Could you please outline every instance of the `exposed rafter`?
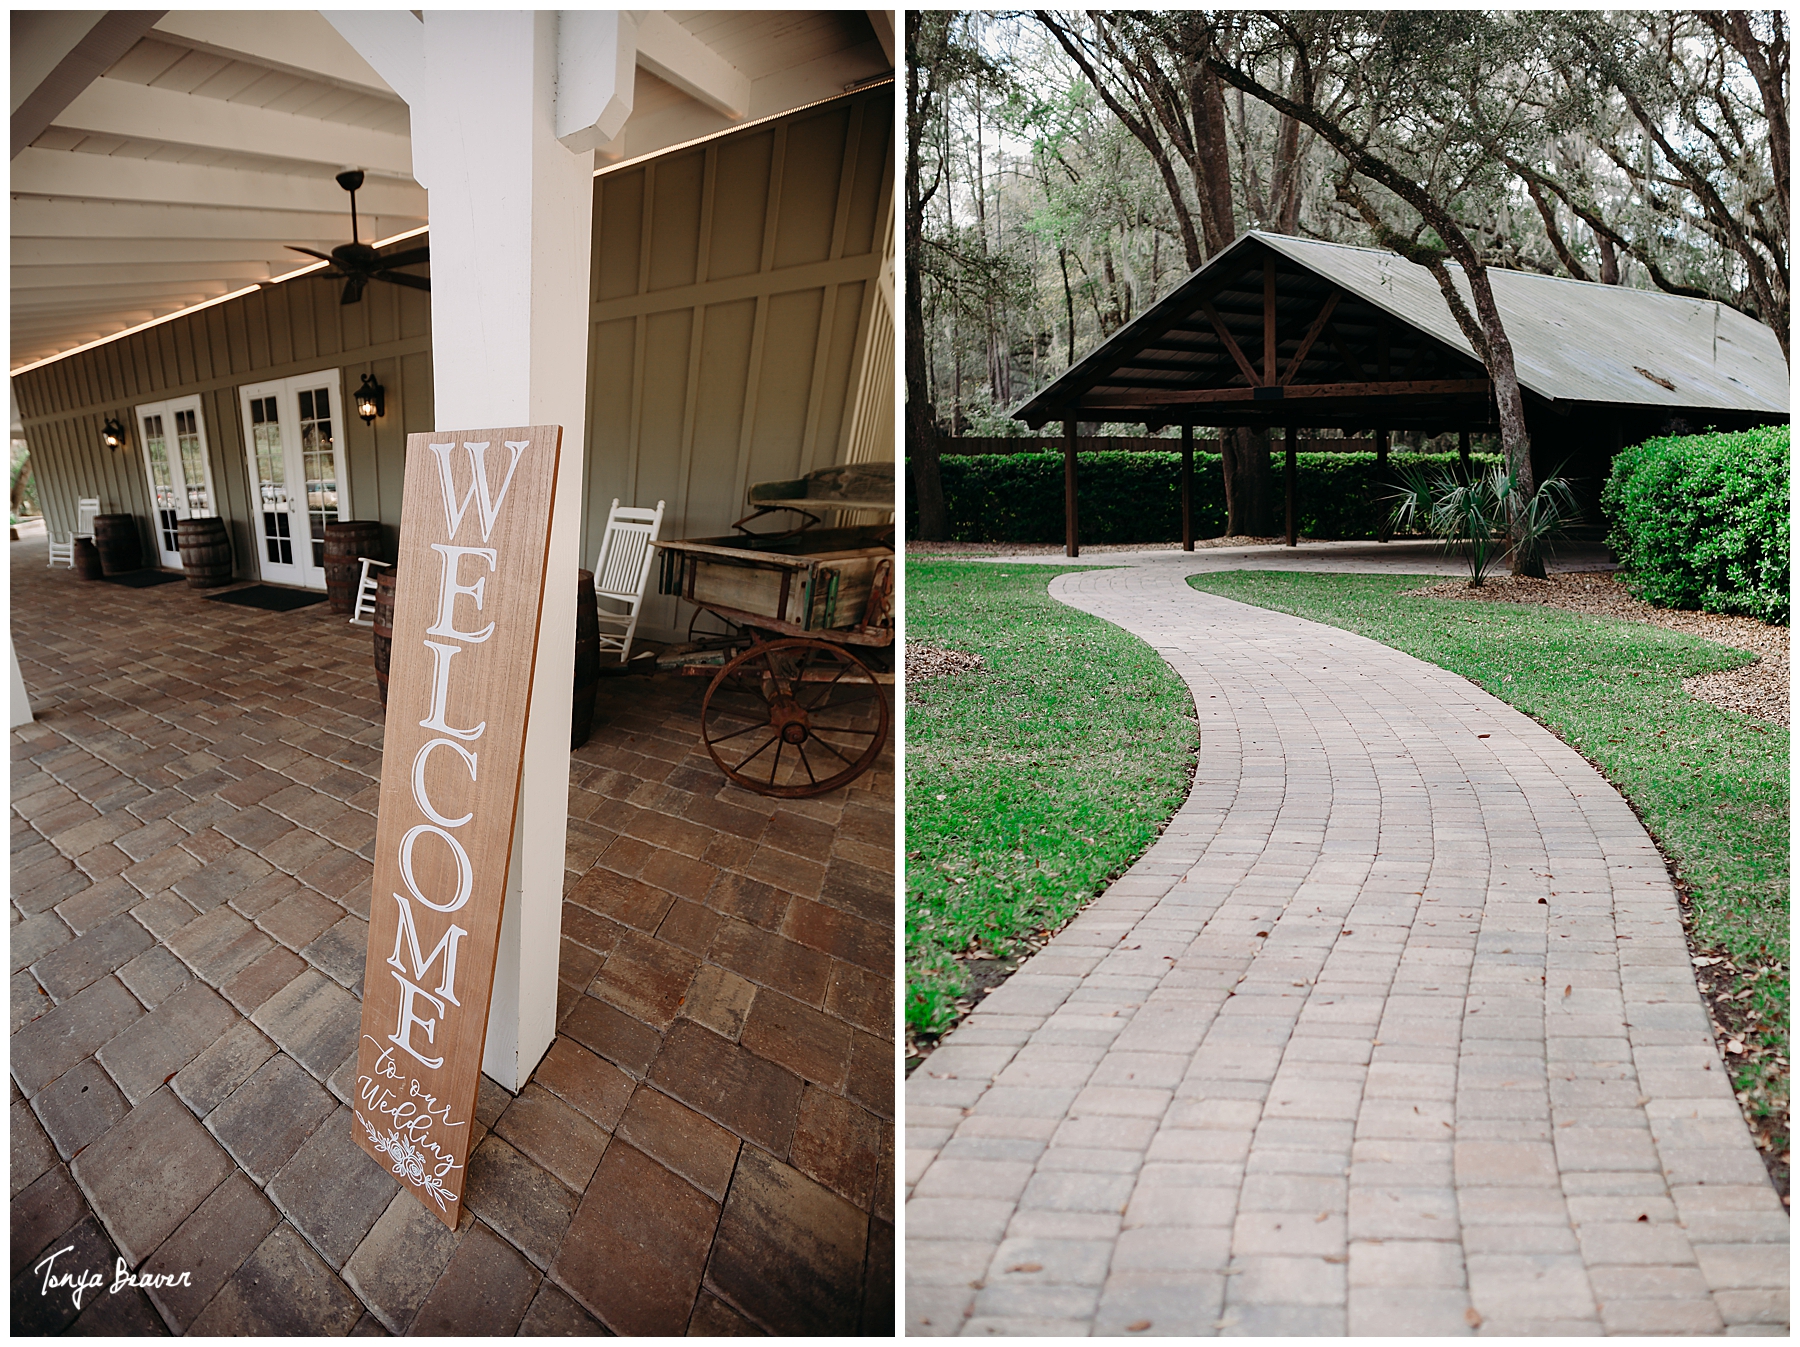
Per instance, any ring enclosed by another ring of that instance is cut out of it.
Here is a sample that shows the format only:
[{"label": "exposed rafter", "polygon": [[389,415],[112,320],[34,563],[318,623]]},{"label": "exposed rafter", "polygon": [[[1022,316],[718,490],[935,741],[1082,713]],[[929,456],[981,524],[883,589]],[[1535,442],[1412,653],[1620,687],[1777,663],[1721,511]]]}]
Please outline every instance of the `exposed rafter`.
[{"label": "exposed rafter", "polygon": [[407,179],[411,173],[411,148],[408,136],[379,131],[115,79],[101,79],[88,86],[56,119],[57,126],[93,135],[157,141],[174,146],[316,163],[336,171],[341,165],[356,164],[369,173]]},{"label": "exposed rafter", "polygon": [[752,83],[746,76],[664,12],[646,13],[637,28],[637,63],[666,82],[735,122],[749,115]]}]

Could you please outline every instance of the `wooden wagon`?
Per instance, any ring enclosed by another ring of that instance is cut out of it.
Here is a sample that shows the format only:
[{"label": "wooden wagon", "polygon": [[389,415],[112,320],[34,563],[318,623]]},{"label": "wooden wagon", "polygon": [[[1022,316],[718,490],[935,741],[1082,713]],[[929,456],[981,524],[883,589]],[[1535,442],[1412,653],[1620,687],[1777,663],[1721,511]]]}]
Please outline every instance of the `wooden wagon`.
[{"label": "wooden wagon", "polygon": [[[668,652],[663,661],[687,674],[712,676],[701,709],[701,737],[713,761],[730,780],[761,794],[790,798],[817,795],[849,783],[873,765],[889,733],[894,631],[894,526],[889,524],[818,528],[818,511],[893,510],[890,493],[885,502],[844,491],[842,473],[819,494],[804,494],[812,478],[751,488],[752,512],[733,535],[659,542],[658,592],[684,599],[723,622],[726,631]],[[788,532],[751,534],[742,525],[775,509],[803,510],[808,521]]]}]

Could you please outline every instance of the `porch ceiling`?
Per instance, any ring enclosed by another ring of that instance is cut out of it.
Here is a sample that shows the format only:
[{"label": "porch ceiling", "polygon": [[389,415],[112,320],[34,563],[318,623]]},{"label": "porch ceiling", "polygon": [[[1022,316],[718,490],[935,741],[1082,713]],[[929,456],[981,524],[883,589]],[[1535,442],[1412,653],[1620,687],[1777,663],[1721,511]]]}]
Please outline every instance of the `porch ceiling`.
[{"label": "porch ceiling", "polygon": [[[343,167],[361,167],[368,177],[357,198],[361,238],[380,241],[427,225],[426,192],[413,179],[408,107],[318,11],[12,12],[12,274],[11,365],[13,370],[292,271],[307,263],[289,244],[326,251],[349,240],[348,198],[332,179]],[[892,15],[863,11],[646,12],[639,20],[634,111],[622,134],[595,159],[603,167],[826,97],[892,69]]]}]

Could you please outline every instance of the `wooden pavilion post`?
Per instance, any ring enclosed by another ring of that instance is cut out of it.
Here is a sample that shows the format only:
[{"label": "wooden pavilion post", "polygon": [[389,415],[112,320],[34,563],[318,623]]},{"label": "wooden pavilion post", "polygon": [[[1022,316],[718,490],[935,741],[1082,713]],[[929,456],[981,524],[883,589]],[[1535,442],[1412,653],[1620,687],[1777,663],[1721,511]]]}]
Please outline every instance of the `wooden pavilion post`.
[{"label": "wooden pavilion post", "polygon": [[1465,481],[1469,479],[1472,469],[1470,454],[1470,433],[1466,428],[1459,431],[1459,456],[1461,468]]},{"label": "wooden pavilion post", "polygon": [[1285,481],[1286,545],[1291,548],[1297,545],[1297,431],[1293,426],[1286,428]]},{"label": "wooden pavilion post", "polygon": [[1065,497],[1065,512],[1066,556],[1074,558],[1079,556],[1078,531],[1077,475],[1077,421],[1071,417],[1064,421]]},{"label": "wooden pavilion post", "polygon": [[1193,451],[1193,425],[1184,423],[1182,427],[1182,464],[1181,487],[1182,543],[1184,551],[1192,552],[1194,548],[1194,534],[1192,518]]},{"label": "wooden pavilion post", "polygon": [[[1377,428],[1376,433],[1376,473],[1379,479],[1384,478],[1389,467],[1390,431],[1385,428]],[[1377,534],[1378,543],[1387,543],[1391,538],[1391,529],[1387,519],[1384,515],[1378,523]]]}]

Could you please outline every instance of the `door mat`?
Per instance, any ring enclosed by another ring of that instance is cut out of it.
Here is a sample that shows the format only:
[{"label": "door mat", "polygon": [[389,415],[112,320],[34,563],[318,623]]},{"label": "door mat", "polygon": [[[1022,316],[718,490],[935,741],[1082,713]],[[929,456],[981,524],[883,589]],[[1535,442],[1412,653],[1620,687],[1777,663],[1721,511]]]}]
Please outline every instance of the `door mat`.
[{"label": "door mat", "polygon": [[138,589],[179,582],[185,577],[179,574],[157,570],[142,570],[119,575],[103,577],[108,583]]},{"label": "door mat", "polygon": [[250,607],[266,611],[285,612],[325,602],[326,594],[258,585],[207,597],[212,601]]}]

